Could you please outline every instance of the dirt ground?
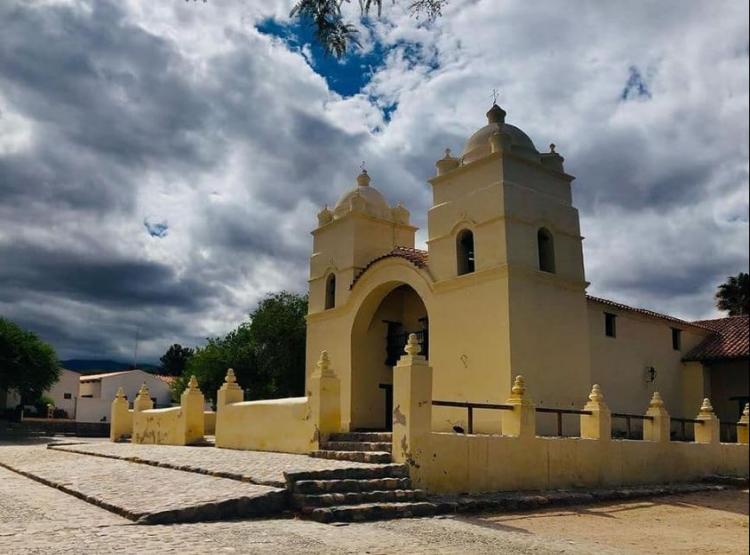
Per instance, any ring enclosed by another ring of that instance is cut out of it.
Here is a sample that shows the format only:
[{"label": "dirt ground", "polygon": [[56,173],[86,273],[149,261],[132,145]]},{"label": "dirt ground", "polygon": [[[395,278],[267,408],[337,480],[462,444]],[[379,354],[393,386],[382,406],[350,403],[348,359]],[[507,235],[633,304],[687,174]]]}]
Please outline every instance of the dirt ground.
[{"label": "dirt ground", "polygon": [[748,490],[729,490],[722,492],[699,493],[597,505],[544,510],[531,513],[501,514],[480,517],[485,524],[507,531],[523,532],[589,548],[593,545],[601,545],[604,551],[611,549],[627,553],[678,554],[696,553],[724,555],[749,553],[748,526]]}]

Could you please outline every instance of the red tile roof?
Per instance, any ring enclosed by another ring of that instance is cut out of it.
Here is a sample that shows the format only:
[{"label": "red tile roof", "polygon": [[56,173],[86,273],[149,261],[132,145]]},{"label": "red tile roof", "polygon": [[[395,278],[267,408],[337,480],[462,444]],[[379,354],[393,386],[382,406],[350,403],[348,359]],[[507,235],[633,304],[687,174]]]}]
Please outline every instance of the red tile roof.
[{"label": "red tile roof", "polygon": [[364,268],[357,273],[350,286],[350,290],[366,271],[377,262],[386,258],[397,257],[402,258],[408,261],[418,268],[426,268],[428,263],[428,255],[427,251],[408,247],[398,246],[388,253],[375,258],[368,263]]},{"label": "red tile roof", "polygon": [[706,339],[688,353],[684,360],[702,361],[745,358],[750,357],[750,332],[748,315],[694,322],[706,328],[712,329],[715,333]]},{"label": "red tile roof", "polygon": [[587,295],[588,300],[609,306],[621,310],[633,312],[650,317],[669,321],[680,325],[697,327],[713,331],[713,329],[704,325],[700,322],[690,322],[671,316],[655,312],[647,309],[628,306],[612,300]]}]

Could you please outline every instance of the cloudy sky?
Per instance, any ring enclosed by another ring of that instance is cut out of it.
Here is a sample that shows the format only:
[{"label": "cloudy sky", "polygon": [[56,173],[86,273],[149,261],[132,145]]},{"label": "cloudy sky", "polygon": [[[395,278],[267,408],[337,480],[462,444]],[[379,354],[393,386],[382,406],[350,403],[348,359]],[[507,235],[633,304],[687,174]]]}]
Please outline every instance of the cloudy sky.
[{"label": "cloudy sky", "polygon": [[352,186],[364,159],[375,184],[392,203],[403,201],[422,228],[431,195],[426,182],[445,146],[460,152],[464,140],[482,124],[494,87],[510,121],[524,129],[541,149],[554,141],[575,179],[575,202],[581,213],[590,293],[688,318],[715,316],[712,297],[717,284],[748,266],[748,2],[585,2],[530,2],[522,0],[451,0],[442,18],[433,24],[408,18],[403,1],[361,29],[363,50],[338,63],[309,44],[310,31],[288,21],[291,0],[125,1],[90,0],[3,0],[0,4],[0,313],[35,331],[55,345],[61,357],[130,359],[137,329],[143,358],[155,361],[172,341],[190,345],[235,327],[265,293],[282,289],[303,291],[316,211]]}]

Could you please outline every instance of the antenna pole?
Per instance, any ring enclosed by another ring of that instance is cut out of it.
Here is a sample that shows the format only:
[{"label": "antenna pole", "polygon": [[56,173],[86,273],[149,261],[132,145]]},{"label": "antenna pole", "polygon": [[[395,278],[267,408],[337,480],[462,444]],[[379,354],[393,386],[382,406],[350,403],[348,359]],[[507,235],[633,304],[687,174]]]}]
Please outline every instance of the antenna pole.
[{"label": "antenna pole", "polygon": [[138,350],[139,332],[139,328],[137,327],[136,326],[135,343],[133,362],[133,369],[137,369],[137,358]]}]

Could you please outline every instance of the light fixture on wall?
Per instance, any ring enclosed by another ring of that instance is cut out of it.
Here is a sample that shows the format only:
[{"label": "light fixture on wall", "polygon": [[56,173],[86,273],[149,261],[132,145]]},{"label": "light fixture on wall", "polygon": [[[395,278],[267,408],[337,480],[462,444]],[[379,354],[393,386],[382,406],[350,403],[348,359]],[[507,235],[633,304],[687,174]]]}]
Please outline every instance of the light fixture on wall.
[{"label": "light fixture on wall", "polygon": [[646,382],[651,383],[655,382],[656,375],[657,373],[656,369],[652,366],[648,366],[645,373],[646,377]]}]

